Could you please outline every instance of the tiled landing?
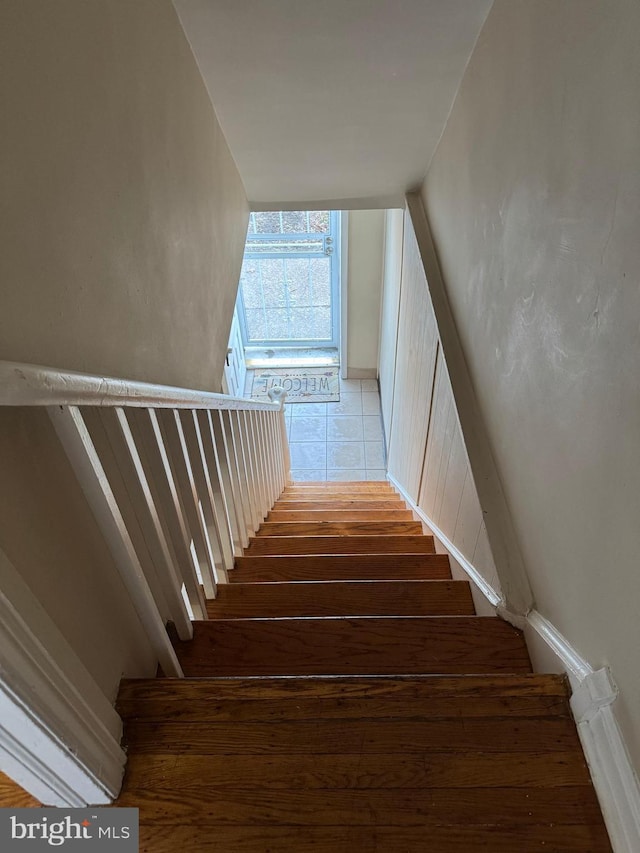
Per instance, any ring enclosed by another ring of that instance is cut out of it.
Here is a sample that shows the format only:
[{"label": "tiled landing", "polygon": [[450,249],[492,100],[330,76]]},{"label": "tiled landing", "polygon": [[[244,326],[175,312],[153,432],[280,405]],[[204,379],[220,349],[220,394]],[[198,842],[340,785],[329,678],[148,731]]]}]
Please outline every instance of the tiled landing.
[{"label": "tiled landing", "polygon": [[[325,481],[386,480],[386,465],[379,394],[376,380],[340,380],[340,401],[331,403],[291,403],[284,406],[290,444],[292,477],[293,481]],[[248,397],[252,379],[252,371],[248,371],[246,385]]]},{"label": "tiled landing", "polygon": [[293,403],[286,406],[285,415],[289,431],[291,458],[291,476],[294,481],[313,481],[386,480],[386,465],[378,388],[376,380],[341,380],[340,401],[331,403]]}]

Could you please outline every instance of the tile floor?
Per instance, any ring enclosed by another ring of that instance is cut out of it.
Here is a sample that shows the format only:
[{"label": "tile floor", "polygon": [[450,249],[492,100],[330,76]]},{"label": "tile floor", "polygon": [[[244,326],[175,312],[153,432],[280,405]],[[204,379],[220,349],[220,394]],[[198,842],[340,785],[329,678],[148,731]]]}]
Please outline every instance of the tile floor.
[{"label": "tile floor", "polygon": [[291,458],[291,476],[294,481],[321,481],[386,480],[386,462],[378,387],[376,380],[344,380],[340,379],[340,401],[331,403],[293,403],[284,405],[289,437]]},{"label": "tile floor", "polygon": [[292,403],[284,408],[289,431],[291,462],[291,474],[294,481],[386,480],[386,465],[378,388],[376,380],[341,380],[340,401],[331,403]]}]

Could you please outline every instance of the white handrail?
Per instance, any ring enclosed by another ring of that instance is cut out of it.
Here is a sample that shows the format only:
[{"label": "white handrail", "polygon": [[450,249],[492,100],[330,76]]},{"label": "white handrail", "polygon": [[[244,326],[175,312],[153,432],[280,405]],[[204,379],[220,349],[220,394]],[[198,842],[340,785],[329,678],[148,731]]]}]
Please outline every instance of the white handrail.
[{"label": "white handrail", "polygon": [[194,634],[190,619],[207,619],[206,598],[216,598],[218,584],[227,582],[236,557],[255,533],[289,479],[289,459],[284,408],[285,390],[271,389],[271,403],[200,391],[98,376],[0,360],[0,406],[25,406],[46,408],[165,675],[181,678],[183,672],[165,625],[171,621],[180,640],[188,641]]},{"label": "white handrail", "polygon": [[184,409],[241,410],[276,411],[280,409],[280,403],[253,400],[203,391],[61,370],[44,366],[6,361],[0,361],[0,406],[119,406]]}]

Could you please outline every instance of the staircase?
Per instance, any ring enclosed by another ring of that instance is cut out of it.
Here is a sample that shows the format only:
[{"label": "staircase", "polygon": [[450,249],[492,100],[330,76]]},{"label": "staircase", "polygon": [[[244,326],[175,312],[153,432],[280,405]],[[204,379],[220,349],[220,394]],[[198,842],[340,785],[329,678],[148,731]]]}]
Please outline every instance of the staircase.
[{"label": "staircase", "polygon": [[268,853],[420,853],[466,853],[474,849],[500,853],[539,851],[597,853],[611,849],[569,709],[565,681],[559,676],[533,674],[522,634],[501,619],[476,616],[468,582],[452,580],[447,556],[435,554],[433,542],[387,483],[295,484],[286,488],[214,600],[207,601],[208,620],[195,622],[192,641],[173,640],[186,679],[130,680],[122,683],[118,706],[123,717],[129,756],[124,788],[116,805],[140,807],[141,853]]}]

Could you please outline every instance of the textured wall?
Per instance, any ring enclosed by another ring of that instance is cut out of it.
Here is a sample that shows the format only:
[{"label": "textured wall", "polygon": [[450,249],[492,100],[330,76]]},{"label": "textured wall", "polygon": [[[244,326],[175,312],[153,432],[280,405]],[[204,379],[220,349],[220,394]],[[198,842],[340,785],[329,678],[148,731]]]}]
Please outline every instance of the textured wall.
[{"label": "textured wall", "polygon": [[243,188],[175,11],[169,0],[71,0],[5,0],[0,11],[0,102],[4,119],[0,143],[1,234],[0,271],[0,358],[210,390],[219,390],[244,242],[248,212]]},{"label": "textured wall", "polygon": [[640,111],[639,5],[631,0],[534,0],[496,0],[468,67],[446,129],[422,191],[458,329],[524,555],[537,606],[595,668],[609,663],[622,692],[617,709],[636,762],[640,766],[640,682],[638,675],[640,576],[638,569],[640,490],[640,241]]},{"label": "textured wall", "polygon": [[[4,0],[0,8],[1,106],[4,121],[0,144],[2,210],[0,214],[0,358],[218,391],[227,344],[248,216],[244,191],[184,34],[169,0]],[[121,675],[153,675],[156,663],[112,561],[45,412],[7,409],[0,411],[0,544],[106,694],[114,697]]]}]

